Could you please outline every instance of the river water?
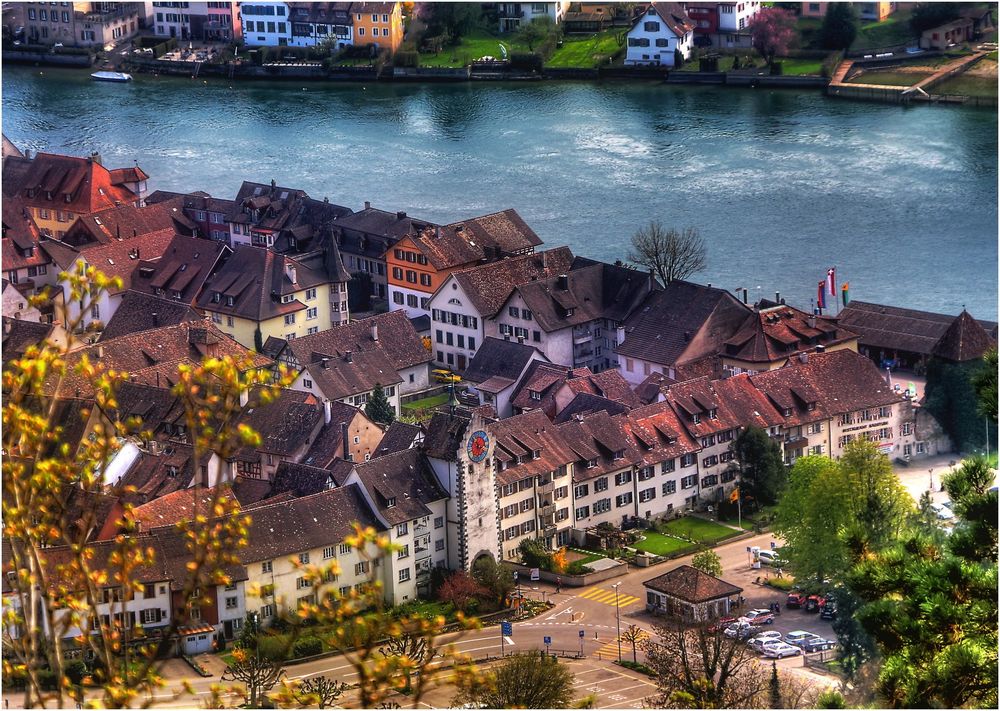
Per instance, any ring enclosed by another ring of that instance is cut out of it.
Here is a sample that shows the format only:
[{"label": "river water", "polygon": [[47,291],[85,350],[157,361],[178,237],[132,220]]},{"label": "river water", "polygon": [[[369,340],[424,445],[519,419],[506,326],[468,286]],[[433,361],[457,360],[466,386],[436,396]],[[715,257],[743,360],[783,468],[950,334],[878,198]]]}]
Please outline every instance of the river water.
[{"label": "river water", "polygon": [[112,168],[138,162],[151,176],[151,189],[200,190],[231,199],[242,180],[271,181],[359,210],[364,202],[436,221],[452,221],[512,206],[550,246],[569,244],[577,254],[610,261],[626,256],[630,234],[653,218],[673,227],[698,226],[709,247],[709,267],[695,279],[729,289],[748,287],[752,297],[777,292],[806,309],[828,267],[837,266],[839,281],[850,281],[852,298],[951,313],[965,306],[980,319],[997,317],[997,112],[940,106],[905,107],[827,99],[818,92],[679,87],[655,83],[395,84],[237,83],[143,76],[126,85],[91,83],[85,71],[3,67],[2,130],[20,147],[81,155],[97,150]]}]

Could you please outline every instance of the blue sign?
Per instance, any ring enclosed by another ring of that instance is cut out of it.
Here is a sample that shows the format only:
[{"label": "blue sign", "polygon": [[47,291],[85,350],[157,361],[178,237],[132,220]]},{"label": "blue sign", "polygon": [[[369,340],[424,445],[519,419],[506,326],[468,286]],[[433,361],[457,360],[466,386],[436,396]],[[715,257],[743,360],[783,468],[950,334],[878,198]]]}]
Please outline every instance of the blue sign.
[{"label": "blue sign", "polygon": [[585,636],[585,630],[581,630],[583,629],[579,630],[579,636],[580,638],[584,638]]},{"label": "blue sign", "polygon": [[506,636],[510,636],[512,633],[512,623],[508,621],[501,621],[501,629],[502,635]]},{"label": "blue sign", "polygon": [[549,636],[544,636],[543,640],[545,645],[550,645],[551,643],[551,637]]},{"label": "blue sign", "polygon": [[770,544],[770,548],[773,550],[777,549],[776,548],[776,543],[775,541],[771,541]]}]

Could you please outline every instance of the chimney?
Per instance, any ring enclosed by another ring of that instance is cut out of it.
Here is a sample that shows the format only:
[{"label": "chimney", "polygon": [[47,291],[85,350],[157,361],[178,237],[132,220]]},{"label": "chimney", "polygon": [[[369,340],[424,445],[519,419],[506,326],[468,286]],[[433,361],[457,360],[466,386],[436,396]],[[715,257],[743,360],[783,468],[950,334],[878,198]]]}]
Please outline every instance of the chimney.
[{"label": "chimney", "polygon": [[12,320],[6,318],[3,322],[3,333],[6,335],[10,333],[12,326]]},{"label": "chimney", "polygon": [[324,415],[324,424],[329,425],[331,421],[332,415],[332,408],[330,400],[324,399],[323,403]]},{"label": "chimney", "polygon": [[801,352],[799,355],[799,361],[804,364],[808,363],[808,353],[806,352]]},{"label": "chimney", "polygon": [[557,280],[557,288],[561,290],[568,290],[568,275],[564,274],[559,274]]},{"label": "chimney", "polygon": [[821,344],[818,344],[815,349],[816,354],[817,353],[824,353],[825,351],[825,345]]},{"label": "chimney", "polygon": [[371,209],[371,205],[370,201],[365,201],[364,204],[364,209],[367,210]]},{"label": "chimney", "polygon": [[151,313],[151,317],[155,326],[159,326],[159,324],[158,313],[154,311],[154,312]]},{"label": "chimney", "polygon": [[321,359],[320,364],[322,369],[328,369],[329,367],[329,358],[323,358]]},{"label": "chimney", "polygon": [[324,204],[329,204],[329,200],[328,196],[324,196],[323,200]]},{"label": "chimney", "polygon": [[348,363],[352,363],[353,361],[352,352],[350,351],[346,351],[344,357],[346,362]]},{"label": "chimney", "polygon": [[26,160],[31,160],[31,149],[24,149],[23,154]]},{"label": "chimney", "polygon": [[271,179],[270,184],[272,189],[274,189],[276,186],[276,181],[273,179]]},{"label": "chimney", "polygon": [[810,315],[807,319],[807,323],[809,327],[810,328],[815,329],[816,325],[816,319],[815,315]]},{"label": "chimney", "polygon": [[103,345],[98,345],[97,350],[98,359],[103,359],[104,353],[104,349]]},{"label": "chimney", "polygon": [[441,227],[436,225],[435,230],[435,237],[439,239],[440,239],[441,235]]},{"label": "chimney", "polygon": [[90,157],[90,161],[99,165],[103,165],[102,160],[101,154],[95,151],[91,153]]},{"label": "chimney", "polygon": [[407,215],[405,211],[397,211],[396,215],[397,219],[397,220],[401,220],[405,219]]},{"label": "chimney", "polygon": [[373,320],[371,327],[371,337],[373,341],[378,341],[378,326],[377,321]]},{"label": "chimney", "polygon": [[341,422],[341,433],[343,444],[343,457],[345,461],[350,461],[349,456],[349,445],[348,436],[349,438],[348,426],[346,422]]},{"label": "chimney", "polygon": [[286,275],[290,280],[292,284],[297,284],[297,274],[295,265],[287,262],[285,264],[285,271]]},{"label": "chimney", "polygon": [[240,392],[240,396],[239,401],[241,407],[245,407],[249,401],[249,388],[242,388]]},{"label": "chimney", "polygon": [[775,294],[775,303],[777,304],[781,304],[780,292],[776,291]]},{"label": "chimney", "polygon": [[133,228],[133,238],[137,237],[137,228]]},{"label": "chimney", "polygon": [[743,302],[745,305],[748,304],[748,290],[747,288],[743,288]]},{"label": "chimney", "polygon": [[455,226],[455,232],[460,234],[464,232],[464,225],[460,224]]}]

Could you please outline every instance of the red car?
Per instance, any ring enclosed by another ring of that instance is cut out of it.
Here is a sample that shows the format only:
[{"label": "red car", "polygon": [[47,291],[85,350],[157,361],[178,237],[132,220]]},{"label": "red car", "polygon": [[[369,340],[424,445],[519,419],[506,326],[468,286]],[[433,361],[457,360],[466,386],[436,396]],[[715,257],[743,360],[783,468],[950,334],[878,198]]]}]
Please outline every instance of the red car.
[{"label": "red car", "polygon": [[737,617],[725,617],[719,619],[707,629],[711,632],[715,632],[726,629],[733,623],[737,621]]},{"label": "red car", "polygon": [[811,595],[805,600],[804,606],[805,612],[819,612],[823,606],[825,601],[822,595]]},{"label": "red car", "polygon": [[786,607],[790,609],[795,608],[800,608],[805,604],[807,596],[803,593],[799,592],[793,592],[788,594],[786,602]]}]

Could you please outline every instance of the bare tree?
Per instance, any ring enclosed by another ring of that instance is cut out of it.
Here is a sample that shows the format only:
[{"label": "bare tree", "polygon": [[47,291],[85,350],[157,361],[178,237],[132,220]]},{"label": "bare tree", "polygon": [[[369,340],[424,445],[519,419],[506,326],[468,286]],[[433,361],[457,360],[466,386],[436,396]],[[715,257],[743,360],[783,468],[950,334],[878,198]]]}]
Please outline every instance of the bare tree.
[{"label": "bare tree", "polygon": [[337,681],[324,675],[320,675],[304,679],[295,691],[295,700],[304,706],[314,706],[321,709],[330,707],[338,698],[344,694],[349,687],[347,683]]},{"label": "bare tree", "polygon": [[259,708],[265,694],[275,686],[281,676],[283,669],[281,662],[272,660],[244,648],[235,648],[232,654],[234,662],[228,666],[221,676],[221,681],[235,681],[242,682],[246,687],[248,708]]},{"label": "bare tree", "polygon": [[643,638],[643,630],[634,624],[630,624],[622,633],[622,640],[631,644],[633,655],[633,663],[637,663],[637,645]]},{"label": "bare tree", "polygon": [[632,248],[628,255],[629,262],[650,269],[664,285],[674,280],[686,278],[705,269],[707,263],[706,248],[697,228],[688,227],[680,231],[674,228],[665,228],[660,221],[652,221],[649,225],[638,230],[632,237]]},{"label": "bare tree", "polygon": [[655,624],[659,640],[649,640],[644,644],[648,664],[655,674],[659,693],[647,701],[647,705],[658,708],[752,708],[767,700],[767,677],[761,671],[754,653],[744,642],[725,637],[721,629],[712,631],[707,626],[689,627],[677,622]]},{"label": "bare tree", "polygon": [[[391,638],[379,649],[383,656],[407,659],[415,668],[422,668],[436,655],[436,651],[428,642],[427,638],[419,634],[404,632]],[[406,678],[405,691],[409,692],[411,688],[411,669],[408,665],[403,668]]]}]

